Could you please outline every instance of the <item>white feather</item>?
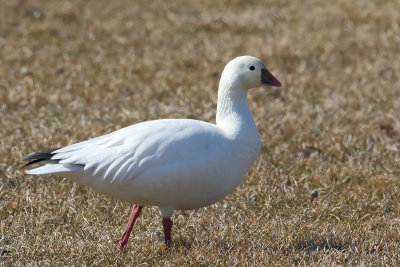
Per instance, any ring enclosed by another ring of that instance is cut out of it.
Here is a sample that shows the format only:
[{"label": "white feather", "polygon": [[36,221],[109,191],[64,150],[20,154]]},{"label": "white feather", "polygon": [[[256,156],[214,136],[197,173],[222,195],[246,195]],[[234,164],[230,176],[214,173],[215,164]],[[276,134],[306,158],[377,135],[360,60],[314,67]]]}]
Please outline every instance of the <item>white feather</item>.
[{"label": "white feather", "polygon": [[60,173],[64,176],[91,187],[100,192],[113,197],[141,205],[155,205],[160,207],[164,217],[170,216],[174,209],[192,209],[211,204],[223,198],[239,184],[259,153],[260,143],[258,132],[247,105],[247,89],[260,86],[260,77],[248,70],[248,66],[253,65],[259,70],[265,67],[261,61],[252,57],[241,57],[233,60],[226,66],[221,79],[218,96],[217,125],[201,121],[185,119],[172,119],[149,121],[130,126],[100,137],[67,146],[52,152],[52,161],[44,165],[28,170],[27,174]]}]

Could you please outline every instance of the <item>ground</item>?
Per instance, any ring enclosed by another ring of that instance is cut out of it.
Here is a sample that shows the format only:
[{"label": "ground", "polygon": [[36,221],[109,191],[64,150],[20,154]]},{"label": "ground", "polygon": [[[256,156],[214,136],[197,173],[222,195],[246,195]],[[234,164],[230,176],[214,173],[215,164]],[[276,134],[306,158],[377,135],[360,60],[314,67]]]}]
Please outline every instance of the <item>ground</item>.
[{"label": "ground", "polygon": [[[400,264],[400,120],[400,2],[395,0],[282,1],[121,1],[75,1],[1,0],[0,6],[0,262],[5,266],[18,265],[207,266],[339,265],[392,266]],[[262,152],[241,185],[223,201],[208,207],[174,215],[173,246],[167,250],[162,242],[160,214],[156,208],[146,207],[135,225],[132,237],[124,251],[120,252],[113,242],[122,232],[130,212],[130,204],[110,199],[58,176],[32,176],[23,174],[20,158],[37,149],[62,146],[107,133],[130,124],[157,118],[192,118],[214,122],[218,81],[224,65],[231,59],[241,55],[252,55],[263,59],[269,69],[284,85],[282,90],[261,88],[250,91],[249,103],[261,136]]]}]

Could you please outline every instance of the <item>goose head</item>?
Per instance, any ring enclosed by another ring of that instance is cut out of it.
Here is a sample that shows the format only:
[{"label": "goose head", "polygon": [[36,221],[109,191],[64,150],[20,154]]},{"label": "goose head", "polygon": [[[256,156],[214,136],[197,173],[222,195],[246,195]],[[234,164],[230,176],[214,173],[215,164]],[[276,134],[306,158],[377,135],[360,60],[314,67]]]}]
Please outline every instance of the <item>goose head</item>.
[{"label": "goose head", "polygon": [[274,77],[267,69],[264,64],[261,60],[255,57],[249,56],[241,56],[232,60],[226,65],[221,77],[221,83],[235,85],[243,90],[247,90],[253,88],[259,87],[263,85],[269,86],[280,87],[282,86],[281,82]]}]

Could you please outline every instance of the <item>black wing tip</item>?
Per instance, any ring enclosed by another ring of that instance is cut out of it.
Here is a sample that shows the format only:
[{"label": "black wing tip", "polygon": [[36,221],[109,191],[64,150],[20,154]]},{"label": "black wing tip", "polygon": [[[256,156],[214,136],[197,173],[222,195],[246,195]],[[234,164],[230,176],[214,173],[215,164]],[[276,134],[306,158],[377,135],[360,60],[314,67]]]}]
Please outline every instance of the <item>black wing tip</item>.
[{"label": "black wing tip", "polygon": [[26,156],[25,157],[21,159],[21,161],[26,160],[43,158],[49,158],[49,159],[55,154],[51,152],[53,152],[61,148],[51,148],[49,149],[39,150],[31,153]]},{"label": "black wing tip", "polygon": [[53,152],[61,148],[51,148],[49,149],[39,150],[31,153],[24,157],[25,158],[20,159],[20,161],[24,161],[29,160],[29,162],[24,165],[21,169],[23,169],[29,166],[39,162],[46,161],[50,161],[54,154]]},{"label": "black wing tip", "polygon": [[22,165],[21,169],[27,168],[29,166],[39,162],[45,161],[45,159],[35,159],[37,160],[33,160],[27,163],[23,166]]}]

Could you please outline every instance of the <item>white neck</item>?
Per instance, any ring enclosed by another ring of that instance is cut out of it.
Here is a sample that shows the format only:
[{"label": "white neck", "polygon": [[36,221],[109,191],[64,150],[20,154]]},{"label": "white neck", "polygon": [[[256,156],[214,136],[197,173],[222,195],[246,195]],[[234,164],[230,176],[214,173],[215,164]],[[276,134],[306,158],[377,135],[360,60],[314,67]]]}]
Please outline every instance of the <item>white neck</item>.
[{"label": "white neck", "polygon": [[219,85],[216,121],[217,126],[221,128],[226,134],[232,138],[251,138],[255,138],[259,143],[259,137],[257,129],[247,103],[247,90],[240,88],[240,84],[228,82],[229,79],[225,79],[222,77]]}]

